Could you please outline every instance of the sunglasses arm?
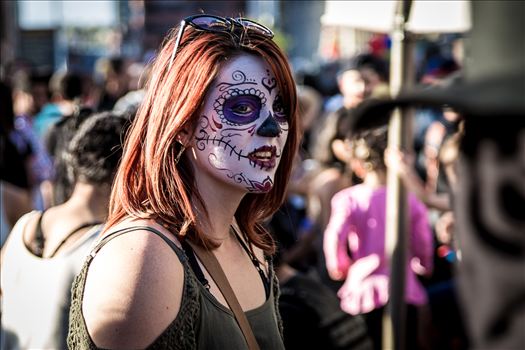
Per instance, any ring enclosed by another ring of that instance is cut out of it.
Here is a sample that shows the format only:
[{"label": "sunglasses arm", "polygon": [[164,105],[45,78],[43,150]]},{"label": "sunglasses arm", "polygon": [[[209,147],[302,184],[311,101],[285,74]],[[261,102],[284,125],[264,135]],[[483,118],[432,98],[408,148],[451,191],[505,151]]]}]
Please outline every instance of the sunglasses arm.
[{"label": "sunglasses arm", "polygon": [[182,20],[180,24],[180,27],[176,40],[170,59],[168,70],[170,70],[174,60],[176,52],[180,43],[185,27],[187,24],[188,23],[184,20]]}]

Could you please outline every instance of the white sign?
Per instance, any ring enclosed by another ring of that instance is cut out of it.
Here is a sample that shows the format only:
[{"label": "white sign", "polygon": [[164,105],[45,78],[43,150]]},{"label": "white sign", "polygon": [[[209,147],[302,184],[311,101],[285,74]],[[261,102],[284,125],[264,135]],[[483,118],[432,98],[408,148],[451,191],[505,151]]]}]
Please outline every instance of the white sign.
[{"label": "white sign", "polygon": [[60,27],[97,27],[112,26],[116,24],[118,17],[118,1],[111,0],[99,1],[68,1],[46,0],[25,0],[18,2],[18,16],[19,24],[22,29],[36,30],[37,29],[50,29]]},{"label": "white sign", "polygon": [[[358,0],[356,1],[326,1],[325,13],[321,18],[321,24],[331,26],[346,26],[374,32],[388,33],[393,30],[395,10],[398,0],[366,1]],[[456,33],[468,31],[471,27],[470,12],[470,1],[466,0],[443,1],[423,0],[413,0],[407,28],[411,32],[420,34],[427,33]]]}]

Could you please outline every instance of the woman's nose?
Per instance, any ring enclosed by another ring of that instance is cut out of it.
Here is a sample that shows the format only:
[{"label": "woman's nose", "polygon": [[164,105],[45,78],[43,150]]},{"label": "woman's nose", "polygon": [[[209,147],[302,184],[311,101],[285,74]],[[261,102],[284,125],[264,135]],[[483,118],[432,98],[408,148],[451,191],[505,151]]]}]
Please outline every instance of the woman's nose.
[{"label": "woman's nose", "polygon": [[272,115],[270,111],[265,121],[261,124],[257,130],[257,135],[265,137],[275,137],[279,136],[282,131],[281,128],[278,123]]}]

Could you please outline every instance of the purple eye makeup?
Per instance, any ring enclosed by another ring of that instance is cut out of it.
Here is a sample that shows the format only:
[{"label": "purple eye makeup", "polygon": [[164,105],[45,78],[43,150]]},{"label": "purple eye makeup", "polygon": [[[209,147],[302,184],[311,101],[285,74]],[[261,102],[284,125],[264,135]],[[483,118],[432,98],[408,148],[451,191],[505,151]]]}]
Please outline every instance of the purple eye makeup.
[{"label": "purple eye makeup", "polygon": [[225,101],[223,108],[223,115],[226,120],[232,123],[240,125],[250,123],[256,120],[259,116],[261,108],[261,103],[260,98],[252,95],[241,95],[232,97]]},{"label": "purple eye makeup", "polygon": [[287,123],[288,121],[288,114],[284,106],[282,98],[279,94],[275,99],[272,107],[273,111],[273,115],[276,121],[280,123]]},{"label": "purple eye makeup", "polygon": [[215,111],[223,123],[233,126],[245,125],[246,124],[251,123],[258,119],[261,109],[265,105],[267,100],[263,92],[255,88],[243,89],[234,88],[226,91],[215,101],[214,106]]}]

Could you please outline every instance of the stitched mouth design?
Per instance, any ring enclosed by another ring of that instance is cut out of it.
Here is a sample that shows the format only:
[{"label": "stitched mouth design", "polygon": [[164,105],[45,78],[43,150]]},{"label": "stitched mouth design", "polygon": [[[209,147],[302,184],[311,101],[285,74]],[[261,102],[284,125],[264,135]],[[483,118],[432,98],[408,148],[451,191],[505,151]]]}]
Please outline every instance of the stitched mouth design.
[{"label": "stitched mouth design", "polygon": [[255,167],[260,167],[260,169],[270,170],[276,166],[277,150],[276,146],[262,146],[249,153],[247,157],[250,161],[250,163]]}]

